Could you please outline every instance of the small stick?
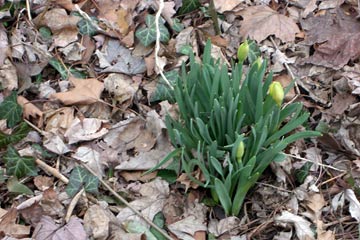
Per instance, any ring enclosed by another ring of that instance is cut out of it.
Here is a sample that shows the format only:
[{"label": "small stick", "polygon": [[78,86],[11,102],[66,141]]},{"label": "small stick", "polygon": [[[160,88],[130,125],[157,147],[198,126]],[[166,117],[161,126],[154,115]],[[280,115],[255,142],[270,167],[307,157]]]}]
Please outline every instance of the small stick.
[{"label": "small stick", "polygon": [[85,192],[85,190],[83,187],[73,198],[70,203],[68,207],[68,208],[65,218],[65,222],[68,223],[71,217],[73,211],[76,205],[81,197]]},{"label": "small stick", "polygon": [[32,21],[31,10],[29,0],[26,0],[26,6],[28,18],[30,22]]},{"label": "small stick", "polygon": [[[164,230],[159,227],[150,220],[147,218],[140,212],[134,208],[121,196],[114,190],[103,180],[99,178],[99,180],[106,189],[110,191],[113,195],[136,214],[140,217],[147,223],[161,233],[166,239],[171,240],[172,240],[172,237],[167,234]],[[95,176],[96,176],[96,174],[92,169],[82,162],[81,161],[81,165],[86,168],[89,172]]]},{"label": "small stick", "polygon": [[324,167],[335,170],[341,172],[346,173],[346,171],[344,170],[339,169],[332,166],[320,163],[315,162],[305,158],[299,157],[295,155],[289,154],[284,154],[287,156],[295,158],[301,160],[308,162],[310,162],[316,165]]},{"label": "small stick", "polygon": [[159,56],[158,56],[160,48],[160,33],[159,22],[162,11],[164,7],[164,2],[163,0],[159,0],[159,7],[157,13],[156,11],[155,20],[156,31],[156,35],[155,54],[154,52],[155,60],[155,64],[159,72],[159,73],[165,82],[169,87],[172,91],[173,90],[173,86],[171,85],[169,81],[164,74],[159,62]]},{"label": "small stick", "polygon": [[67,178],[63,175],[56,169],[48,165],[44,162],[39,159],[36,159],[35,162],[37,165],[45,171],[48,172],[66,184],[70,183],[69,182],[68,178]]}]

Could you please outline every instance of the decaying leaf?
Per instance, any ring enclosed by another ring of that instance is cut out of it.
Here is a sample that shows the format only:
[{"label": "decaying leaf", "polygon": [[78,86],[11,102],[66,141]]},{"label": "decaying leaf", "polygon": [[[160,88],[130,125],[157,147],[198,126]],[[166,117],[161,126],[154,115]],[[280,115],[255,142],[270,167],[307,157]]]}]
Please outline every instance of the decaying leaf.
[{"label": "decaying leaf", "polygon": [[69,80],[74,86],[74,88],[67,92],[62,92],[56,93],[51,95],[51,97],[59,100],[66,105],[81,104],[89,104],[94,103],[100,100],[100,96],[104,88],[104,84],[96,79],[94,78],[85,79],[81,79],[73,77],[70,77]]},{"label": "decaying leaf", "polygon": [[274,35],[279,38],[284,42],[294,41],[296,33],[301,32],[296,24],[292,19],[273,10],[265,5],[260,5],[258,6],[254,6],[248,7],[241,11],[240,14],[244,19],[240,29],[240,33],[244,38],[249,37],[259,42],[263,41],[265,39],[270,35]]},{"label": "decaying leaf", "polygon": [[307,34],[304,43],[309,45],[318,44],[315,48],[315,53],[308,59],[305,62],[336,69],[339,69],[349,62],[349,60],[354,60],[360,56],[360,24],[354,17],[346,15],[341,9],[337,9],[336,14],[333,14],[328,11],[323,15],[313,16],[301,21],[301,25]]},{"label": "decaying leaf", "polygon": [[86,240],[87,236],[82,224],[82,220],[74,216],[71,217],[69,222],[63,226],[56,224],[54,220],[47,216],[42,216],[40,223],[36,227],[33,234],[33,239],[37,240],[60,239],[71,239]]},{"label": "decaying leaf", "polygon": [[299,239],[302,240],[314,240],[314,233],[311,228],[311,223],[303,218],[287,211],[283,211],[281,214],[275,217],[275,221],[285,223],[289,223],[294,225],[295,227],[296,233]]},{"label": "decaying leaf", "polygon": [[29,236],[30,232],[30,226],[23,226],[25,225],[16,224],[17,212],[16,208],[12,208],[7,211],[0,208],[0,232],[2,232],[14,238],[24,238]]}]

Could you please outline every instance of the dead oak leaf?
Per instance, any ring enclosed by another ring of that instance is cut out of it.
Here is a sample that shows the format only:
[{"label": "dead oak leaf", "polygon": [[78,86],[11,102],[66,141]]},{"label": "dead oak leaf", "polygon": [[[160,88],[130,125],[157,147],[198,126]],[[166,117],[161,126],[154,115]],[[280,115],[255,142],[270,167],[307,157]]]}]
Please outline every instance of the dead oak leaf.
[{"label": "dead oak leaf", "polygon": [[284,42],[294,41],[296,33],[301,32],[296,24],[292,19],[288,17],[278,13],[267,6],[263,5],[258,6],[254,6],[246,8],[239,13],[244,19],[240,29],[240,33],[244,38],[248,37],[257,41],[257,42],[261,42],[269,36],[274,35],[280,39]]},{"label": "dead oak leaf", "polygon": [[341,68],[349,62],[347,61],[357,59],[360,55],[360,24],[354,17],[348,16],[340,9],[337,10],[335,15],[327,11],[325,15],[309,17],[301,22],[301,26],[305,30],[306,36],[304,43],[308,45],[318,44],[315,48],[314,54],[304,62],[327,67],[337,70]]},{"label": "dead oak leaf", "polygon": [[100,96],[104,88],[104,83],[101,82],[94,78],[85,79],[81,79],[70,77],[69,80],[74,86],[74,88],[67,92],[63,92],[52,94],[51,97],[60,100],[63,104],[67,105],[82,104],[90,104],[95,103],[100,100]]}]

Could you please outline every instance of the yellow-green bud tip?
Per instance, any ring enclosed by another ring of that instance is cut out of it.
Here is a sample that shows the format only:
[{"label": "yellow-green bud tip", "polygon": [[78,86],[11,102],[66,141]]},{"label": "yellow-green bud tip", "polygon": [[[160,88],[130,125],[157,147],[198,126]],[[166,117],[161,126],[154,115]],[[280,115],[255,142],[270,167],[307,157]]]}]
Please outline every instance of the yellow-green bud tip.
[{"label": "yellow-green bud tip", "polygon": [[239,162],[241,161],[245,151],[245,146],[243,142],[244,141],[241,141],[238,146],[236,154],[237,161]]},{"label": "yellow-green bud tip", "polygon": [[246,59],[248,55],[249,51],[249,45],[247,40],[245,40],[239,47],[237,53],[238,61],[241,63],[243,63]]},{"label": "yellow-green bud tip", "polygon": [[260,69],[262,65],[263,61],[262,57],[260,56],[259,56],[254,63],[257,67],[257,69]]},{"label": "yellow-green bud tip", "polygon": [[269,87],[269,94],[273,99],[280,108],[280,106],[284,98],[284,91],[282,86],[280,82],[275,81],[271,83]]}]

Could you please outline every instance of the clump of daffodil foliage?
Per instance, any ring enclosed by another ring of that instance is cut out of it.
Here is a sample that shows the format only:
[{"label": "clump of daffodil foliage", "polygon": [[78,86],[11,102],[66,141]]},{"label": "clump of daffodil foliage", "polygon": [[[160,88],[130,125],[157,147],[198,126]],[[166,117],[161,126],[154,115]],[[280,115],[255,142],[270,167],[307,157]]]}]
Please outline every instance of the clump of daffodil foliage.
[{"label": "clump of daffodil foliage", "polygon": [[[175,148],[156,168],[170,160],[178,162],[181,170],[186,173],[190,179],[201,186],[209,189],[213,199],[221,204],[227,215],[239,215],[245,197],[250,188],[254,185],[264,171],[272,161],[282,161],[285,157],[282,151],[291,143],[299,139],[318,136],[319,132],[311,131],[305,131],[293,133],[291,132],[308,120],[309,113],[303,111],[301,103],[292,103],[285,106],[282,105],[284,96],[291,86],[284,90],[280,83],[272,81],[272,72],[265,77],[266,69],[266,61],[259,58],[250,65],[247,72],[243,74],[243,65],[249,50],[247,40],[239,47],[238,56],[239,62],[232,65],[230,74],[228,67],[210,56],[211,44],[208,42],[205,48],[201,64],[196,62],[194,56],[190,56],[189,69],[183,63],[180,76],[174,89],[174,95],[179,109],[180,119],[166,118],[166,124],[171,141]],[[193,172],[200,169],[205,179],[204,183],[193,176]]]}]

